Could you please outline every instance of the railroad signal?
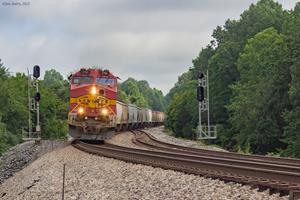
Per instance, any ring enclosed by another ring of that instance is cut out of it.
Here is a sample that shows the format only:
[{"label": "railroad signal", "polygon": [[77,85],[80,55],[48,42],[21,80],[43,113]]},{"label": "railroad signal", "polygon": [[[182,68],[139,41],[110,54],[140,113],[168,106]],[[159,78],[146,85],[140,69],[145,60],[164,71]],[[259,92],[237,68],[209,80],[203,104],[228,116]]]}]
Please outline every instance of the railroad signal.
[{"label": "railroad signal", "polygon": [[204,87],[202,86],[198,86],[197,89],[197,100],[201,102],[204,100]]},{"label": "railroad signal", "polygon": [[[217,137],[217,133],[216,126],[212,126],[210,123],[209,99],[209,84],[208,69],[206,73],[206,74],[199,72],[198,77],[197,97],[198,102],[199,114],[199,121],[198,128],[197,139],[216,139]],[[202,122],[202,114],[203,112],[207,112],[207,117],[203,124]],[[203,95],[206,94],[206,97]]]},{"label": "railroad signal", "polygon": [[33,75],[36,79],[40,77],[40,67],[37,65],[35,65],[33,69]]},{"label": "railroad signal", "polygon": [[38,102],[40,101],[41,97],[40,93],[38,92],[36,92],[34,96],[35,101]]},{"label": "railroad signal", "polygon": [[[38,83],[38,79],[40,76],[40,67],[36,64],[33,68],[33,73],[31,74],[30,75],[29,70],[27,67],[28,77],[28,131],[24,130],[23,131],[23,139],[26,140],[32,140],[39,141],[41,138],[41,128],[40,124],[39,107],[39,102],[41,99],[41,95],[39,91]],[[36,114],[36,125],[34,129],[31,117],[32,119],[32,112],[33,110]],[[35,88],[36,89],[33,97],[31,96],[32,92],[31,94],[33,88]]]}]

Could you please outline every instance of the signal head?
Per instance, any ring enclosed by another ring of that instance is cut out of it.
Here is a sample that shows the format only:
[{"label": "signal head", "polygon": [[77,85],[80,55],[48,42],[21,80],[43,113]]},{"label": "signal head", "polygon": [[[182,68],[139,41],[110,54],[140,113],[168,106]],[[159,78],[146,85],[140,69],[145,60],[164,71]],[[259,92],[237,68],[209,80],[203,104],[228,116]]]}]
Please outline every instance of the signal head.
[{"label": "signal head", "polygon": [[201,71],[198,76],[199,80],[200,79],[204,78],[204,75]]},{"label": "signal head", "polygon": [[204,100],[204,88],[202,86],[198,86],[197,89],[197,99],[200,103],[201,102]]},{"label": "signal head", "polygon": [[36,92],[34,96],[35,101],[38,102],[40,101],[41,97],[40,93],[38,92]]},{"label": "signal head", "polygon": [[37,65],[35,65],[33,69],[33,75],[36,79],[40,77],[40,67]]}]

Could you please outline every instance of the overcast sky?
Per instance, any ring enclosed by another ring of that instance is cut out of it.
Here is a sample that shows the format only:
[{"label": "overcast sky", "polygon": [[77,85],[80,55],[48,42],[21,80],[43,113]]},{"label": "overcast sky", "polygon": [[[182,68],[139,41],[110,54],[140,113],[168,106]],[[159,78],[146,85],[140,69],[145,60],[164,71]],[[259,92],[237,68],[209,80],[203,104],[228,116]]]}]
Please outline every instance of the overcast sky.
[{"label": "overcast sky", "polygon": [[[257,1],[253,0],[100,0],[26,0],[22,1],[14,0],[0,0],[0,59],[11,72],[26,72],[27,66],[31,69],[34,64],[40,65],[43,74],[45,70],[54,68],[65,76],[81,66],[101,66],[109,69],[123,80],[132,77],[139,80],[143,79],[148,81],[151,87],[155,87],[162,90],[165,95],[175,83],[179,75],[184,72],[192,65],[192,61],[198,54],[201,48],[209,43],[213,29],[218,25],[223,25],[226,19],[237,19],[244,10]],[[294,7],[296,0],[278,0],[286,10]],[[13,2],[25,3],[31,5],[8,5]]]}]

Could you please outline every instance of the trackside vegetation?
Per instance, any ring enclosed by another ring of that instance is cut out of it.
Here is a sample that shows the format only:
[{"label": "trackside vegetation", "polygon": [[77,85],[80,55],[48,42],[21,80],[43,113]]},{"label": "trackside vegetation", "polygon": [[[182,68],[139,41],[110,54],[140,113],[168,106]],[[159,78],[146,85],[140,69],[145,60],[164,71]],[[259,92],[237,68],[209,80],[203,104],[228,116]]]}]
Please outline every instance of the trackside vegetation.
[{"label": "trackside vegetation", "polygon": [[197,78],[199,71],[209,71],[210,77],[210,96],[211,116],[213,123],[218,125],[218,140],[210,142],[219,145],[229,150],[260,154],[276,154],[281,156],[300,157],[300,3],[296,4],[293,10],[284,10],[280,4],[271,0],[261,0],[243,12],[238,20],[227,20],[224,25],[215,28],[212,35],[213,39],[206,47],[201,49],[200,53],[193,61],[193,66],[179,77],[178,81],[166,96],[168,119],[166,123],[167,128],[173,131],[174,136],[190,138],[195,134],[198,118],[196,110],[197,106],[196,95]]},{"label": "trackside vegetation", "polygon": [[118,85],[118,100],[127,103],[132,103],[140,107],[149,108],[153,110],[160,111],[164,111],[165,107],[165,101],[163,93],[159,90],[155,88],[151,88],[148,83],[148,82],[144,80],[138,81],[132,78],[128,78],[128,79]]},{"label": "trackside vegetation", "polygon": [[[16,73],[15,75],[11,75],[8,70],[0,60],[0,91],[1,89],[0,98],[0,154],[12,146],[22,142],[22,129],[28,127],[28,109],[27,76],[22,73]],[[60,73],[53,69],[45,72],[44,80],[40,81],[39,85],[41,95],[40,108],[40,117],[42,128],[42,137],[45,139],[66,138],[68,133],[66,116],[68,111],[69,85],[68,81],[64,79]],[[35,123],[35,118],[32,116],[33,123]]]}]

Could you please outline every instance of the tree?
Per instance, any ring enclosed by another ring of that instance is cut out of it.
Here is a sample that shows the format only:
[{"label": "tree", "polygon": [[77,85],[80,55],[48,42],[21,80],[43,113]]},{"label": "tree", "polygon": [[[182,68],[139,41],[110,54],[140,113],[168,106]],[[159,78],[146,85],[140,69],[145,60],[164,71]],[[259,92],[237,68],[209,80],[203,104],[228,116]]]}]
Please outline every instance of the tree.
[{"label": "tree", "polygon": [[284,122],[282,115],[283,111],[289,104],[288,97],[289,69],[285,61],[287,54],[287,48],[282,35],[278,34],[274,28],[269,28],[264,31],[259,33],[253,38],[249,40],[243,53],[241,54],[237,64],[240,75],[240,80],[231,87],[234,93],[231,103],[228,108],[231,114],[230,120],[233,130],[237,132],[236,139],[239,146],[243,149],[250,148],[250,152],[263,154],[274,151],[278,148],[283,147],[283,144],[277,139],[282,137]]},{"label": "tree", "polygon": [[193,136],[194,132],[194,128],[197,124],[198,120],[197,112],[198,113],[197,105],[196,94],[196,90],[193,88],[196,88],[197,82],[195,81],[191,81],[193,82],[190,82],[191,87],[183,92],[184,93],[178,93],[171,102],[170,106],[168,108],[167,113],[168,119],[166,123],[167,127],[168,127],[174,132],[175,136],[179,137],[183,137],[190,138]]},{"label": "tree", "polygon": [[60,99],[64,101],[68,101],[69,95],[69,84],[67,80],[64,80],[63,76],[58,72],[54,69],[53,69],[45,71],[44,80],[42,81],[43,87],[51,88],[51,90],[55,92]]},{"label": "tree", "polygon": [[118,89],[118,100],[128,103],[132,103],[140,107],[146,107],[150,108],[154,110],[162,111],[165,107],[165,101],[163,95],[163,93],[159,90],[150,87],[147,81],[144,80],[138,81],[132,78],[128,78],[127,80],[122,83],[119,84]]},{"label": "tree", "polygon": [[2,153],[10,147],[20,142],[21,142],[21,130],[25,124],[27,120],[26,104],[26,100],[24,100],[24,88],[26,85],[26,79],[24,80],[24,75],[19,73],[14,77],[9,75],[8,70],[0,60],[0,91],[1,89],[0,98],[0,154]]},{"label": "tree", "polygon": [[118,101],[124,102],[125,103],[129,103],[129,100],[127,94],[118,87],[117,96]]},{"label": "tree", "polygon": [[50,69],[52,70],[48,70],[45,72],[44,79],[44,84],[51,88],[54,88],[59,87],[63,85],[63,82],[64,80],[62,75],[54,69]]},{"label": "tree", "polygon": [[284,114],[285,121],[287,124],[284,131],[284,139],[283,141],[287,144],[287,148],[282,152],[283,155],[288,156],[296,157],[300,158],[300,133],[299,135],[300,129],[300,67],[299,69],[300,61],[300,3],[297,3],[294,10],[289,17],[284,27],[285,39],[287,43],[289,51],[289,57],[288,57],[290,65],[291,75],[291,81],[289,91],[289,97],[291,102],[291,106]]},{"label": "tree", "polygon": [[7,110],[5,114],[2,119],[5,124],[6,122],[6,126],[9,131],[15,134],[21,134],[21,129],[27,125],[28,117],[28,107],[27,86],[27,77],[22,73],[17,73],[16,76],[10,76],[7,80],[6,82],[8,85],[7,89],[8,91],[6,98],[8,99],[8,103],[6,104]]},{"label": "tree", "polygon": [[[225,105],[228,105],[233,94],[230,86],[240,79],[240,75],[236,65],[238,59],[241,52],[244,50],[246,42],[256,34],[270,27],[274,27],[277,31],[281,32],[285,17],[285,13],[280,4],[276,3],[272,0],[260,0],[257,4],[253,4],[245,11],[241,14],[241,18],[238,20],[227,20],[223,27],[217,27],[214,31],[212,36],[216,39],[212,43],[212,47],[216,47],[214,51],[208,49],[208,55],[211,56],[208,61],[208,69],[210,73],[210,93],[212,121],[218,124],[221,128],[222,132],[219,132],[219,143],[232,149],[232,146],[228,146],[229,141],[233,137],[229,121],[229,115]],[[202,63],[206,63],[207,57],[202,58]],[[236,144],[232,142],[232,145]]]},{"label": "tree", "polygon": [[[69,91],[69,85],[68,81],[64,80],[62,75],[54,69],[52,69],[45,72],[44,80],[41,83],[41,93],[42,99],[40,103],[41,116],[42,128],[43,138],[66,138],[68,133],[67,120],[68,111]],[[42,98],[46,96],[48,98]]]},{"label": "tree", "polygon": [[[235,135],[232,131],[229,114],[226,108],[230,103],[230,100],[233,96],[233,91],[230,86],[240,80],[240,73],[237,67],[237,62],[241,54],[244,51],[247,41],[252,38],[258,33],[268,28],[272,27],[280,33],[282,32],[284,22],[288,16],[288,12],[284,11],[281,5],[271,0],[259,0],[256,4],[252,4],[247,10],[242,13],[240,19],[236,20],[227,20],[224,26],[219,26],[213,31],[213,35],[214,40],[205,48],[201,49],[198,57],[193,60],[193,66],[179,77],[178,81],[166,96],[167,104],[170,107],[176,95],[181,93],[187,89],[190,81],[196,80],[200,71],[204,72],[209,71],[210,95],[210,109],[212,122],[218,125],[218,134],[219,136],[217,142],[224,147],[231,149],[236,145]],[[172,119],[172,116],[168,116],[167,120]],[[175,132],[180,130],[172,128]]]},{"label": "tree", "polygon": [[4,113],[8,113],[7,112],[8,107],[6,106],[8,103],[8,83],[7,81],[9,76],[8,71],[8,69],[4,67],[4,66],[0,58],[0,92],[1,90],[0,97],[0,116],[3,116]]}]

